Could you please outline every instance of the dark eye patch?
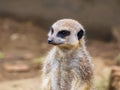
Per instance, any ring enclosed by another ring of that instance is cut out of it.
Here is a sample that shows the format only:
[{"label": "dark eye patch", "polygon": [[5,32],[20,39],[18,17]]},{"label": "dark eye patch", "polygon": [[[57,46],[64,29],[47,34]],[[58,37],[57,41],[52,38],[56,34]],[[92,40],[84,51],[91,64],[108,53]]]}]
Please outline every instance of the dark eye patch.
[{"label": "dark eye patch", "polygon": [[51,29],[51,34],[55,33],[54,32],[54,30],[51,26],[50,31]]},{"label": "dark eye patch", "polygon": [[65,38],[65,37],[70,35],[70,31],[64,30],[60,30],[62,31],[59,31],[57,35],[58,37]]},{"label": "dark eye patch", "polygon": [[77,34],[78,40],[80,40],[84,34],[84,31],[81,29]]}]

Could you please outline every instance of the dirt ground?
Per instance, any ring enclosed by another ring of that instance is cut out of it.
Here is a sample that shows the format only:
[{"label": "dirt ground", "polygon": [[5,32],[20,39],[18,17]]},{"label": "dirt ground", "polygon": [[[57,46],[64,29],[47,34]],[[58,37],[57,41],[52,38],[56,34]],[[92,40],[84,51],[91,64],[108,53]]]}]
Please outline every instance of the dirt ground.
[{"label": "dirt ground", "polygon": [[[34,78],[26,79],[11,81],[8,81],[0,83],[0,90],[40,90],[40,78],[38,77]],[[7,88],[6,86],[7,84]]]},{"label": "dirt ground", "polygon": [[[15,20],[7,18],[0,18],[0,73],[0,90],[40,90],[41,78],[40,80],[41,72],[41,66],[42,68],[41,62],[43,61],[46,54],[51,47],[47,43],[47,33],[48,31],[35,24],[30,21],[24,22],[19,22]],[[93,57],[93,61],[95,69],[95,84],[97,88],[97,90],[107,90],[109,82],[109,79],[111,68],[115,63],[115,58],[120,52],[120,47],[117,43],[111,42],[106,42],[102,41],[92,40],[87,39],[87,41],[86,43],[92,57]]]}]

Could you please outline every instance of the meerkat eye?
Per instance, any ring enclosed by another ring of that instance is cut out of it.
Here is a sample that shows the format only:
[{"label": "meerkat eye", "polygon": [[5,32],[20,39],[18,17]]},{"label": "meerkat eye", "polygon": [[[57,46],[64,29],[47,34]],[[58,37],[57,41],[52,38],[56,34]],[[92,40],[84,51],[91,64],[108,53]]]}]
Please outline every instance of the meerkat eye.
[{"label": "meerkat eye", "polygon": [[65,38],[65,37],[70,35],[70,31],[64,30],[60,31],[59,31],[57,35],[58,37]]},{"label": "meerkat eye", "polygon": [[50,31],[51,29],[51,34],[55,33],[54,32],[54,30],[51,26]]},{"label": "meerkat eye", "polygon": [[78,40],[81,39],[84,34],[84,31],[81,29],[77,34]]}]

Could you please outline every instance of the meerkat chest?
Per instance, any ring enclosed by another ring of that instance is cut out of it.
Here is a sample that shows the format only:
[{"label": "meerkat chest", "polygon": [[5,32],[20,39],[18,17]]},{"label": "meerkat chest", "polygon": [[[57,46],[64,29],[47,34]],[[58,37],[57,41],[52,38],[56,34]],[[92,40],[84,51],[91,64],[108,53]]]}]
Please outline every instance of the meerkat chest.
[{"label": "meerkat chest", "polygon": [[71,65],[71,61],[69,59],[65,58],[61,58],[58,60],[54,61],[52,67],[53,65],[52,70],[53,72],[57,72],[56,71],[61,73],[58,74],[66,73],[70,74],[71,68],[72,70]]},{"label": "meerkat chest", "polygon": [[52,69],[51,78],[52,76],[52,83],[54,86],[52,87],[55,87],[55,85],[60,86],[61,90],[70,90],[73,77],[71,65],[72,62],[71,59],[67,58],[60,58],[59,60],[55,60],[53,65],[51,66],[53,66]]},{"label": "meerkat chest", "polygon": [[[61,74],[65,74],[63,76],[65,77],[70,77],[68,76],[72,77],[72,73],[74,73],[72,71],[73,69],[78,67],[80,64],[80,59],[82,58],[75,58],[77,57],[73,58],[75,57],[68,58],[70,57],[65,58],[67,57],[63,58],[64,57],[57,59],[59,60],[54,60],[52,64],[54,64],[50,66],[52,66],[52,72],[61,72],[58,74],[62,76]],[[69,75],[66,76],[65,73]]]},{"label": "meerkat chest", "polygon": [[73,77],[74,79],[74,74],[73,69],[77,66],[75,65],[79,66],[79,60],[78,60],[71,58],[60,58],[59,60],[55,60],[53,66],[52,64],[53,68],[52,66],[52,71],[51,75],[52,73],[52,77],[53,79],[52,80],[53,84],[52,82],[53,85],[58,84],[62,90],[70,90],[72,83]]}]

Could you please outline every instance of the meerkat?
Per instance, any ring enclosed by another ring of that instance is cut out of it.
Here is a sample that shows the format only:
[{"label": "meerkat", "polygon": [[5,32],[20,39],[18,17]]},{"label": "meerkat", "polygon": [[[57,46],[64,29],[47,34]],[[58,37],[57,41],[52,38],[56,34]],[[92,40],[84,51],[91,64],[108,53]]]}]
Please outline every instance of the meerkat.
[{"label": "meerkat", "polygon": [[54,46],[48,54],[44,63],[43,71],[43,75],[42,90],[93,90],[93,66],[91,62],[91,58],[87,50],[86,51],[85,41],[84,36],[85,38],[85,30],[81,24],[77,21],[72,19],[62,19],[60,20],[59,20],[52,25],[48,34],[48,43],[54,45]]}]

